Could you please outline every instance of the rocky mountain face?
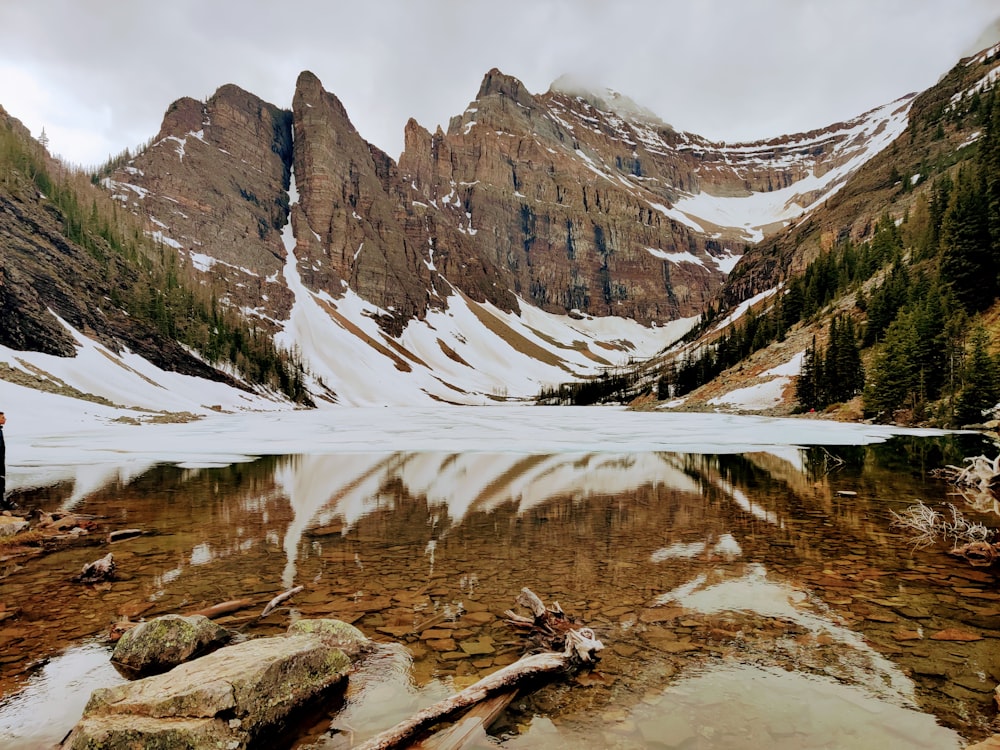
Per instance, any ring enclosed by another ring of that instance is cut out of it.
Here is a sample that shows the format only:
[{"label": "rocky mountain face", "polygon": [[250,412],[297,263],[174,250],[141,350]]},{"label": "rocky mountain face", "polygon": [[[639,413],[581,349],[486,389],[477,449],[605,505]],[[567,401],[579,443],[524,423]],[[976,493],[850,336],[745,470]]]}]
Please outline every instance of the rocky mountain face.
[{"label": "rocky mountain face", "polygon": [[360,136],[340,101],[307,71],[298,78],[290,112],[226,84],[204,103],[184,97],[171,105],[152,144],[101,180],[119,206],[145,219],[149,233],[199,277],[223,306],[239,310],[269,337],[298,352],[315,379],[313,392],[351,404],[420,398],[465,402],[536,394],[541,384],[591,376],[629,360],[651,356],[677,339],[713,299],[745,250],[816,208],[906,127],[908,98],[820,131],[747,144],[718,143],[676,130],[615,91],[589,92],[561,79],[543,94],[531,94],[517,79],[492,69],[467,109],[433,133],[411,120],[405,127],[405,148],[398,163]]},{"label": "rocky mountain face", "polygon": [[597,97],[559,82],[543,95],[531,95],[517,79],[492,69],[467,110],[433,134],[411,120],[406,127],[405,149],[398,164],[358,135],[341,103],[309,72],[300,75],[289,114],[233,86],[224,86],[205,103],[183,98],[169,108],[155,143],[105,182],[125,204],[147,213],[167,244],[177,248],[221,282],[232,301],[273,321],[287,317],[289,297],[277,272],[285,262],[279,232],[287,217],[289,172],[293,165],[298,198],[292,217],[299,270],[307,287],[339,297],[345,285],[381,309],[384,329],[398,335],[409,320],[423,318],[430,306],[443,306],[451,288],[505,310],[518,310],[521,301],[550,312],[627,317],[646,324],[699,315],[747,244],[775,230],[828,195],[906,121],[906,100],[826,130],[751,144],[726,145],[679,132],[612,91]]},{"label": "rocky mountain face", "polygon": [[213,278],[233,304],[256,312],[262,324],[273,329],[269,321],[287,318],[291,300],[280,274],[285,254],[280,232],[288,220],[288,190],[292,159],[291,114],[229,84],[203,103],[186,97],[171,104],[153,144],[102,182],[122,205],[149,218],[150,231],[166,245],[183,252],[189,262]]}]

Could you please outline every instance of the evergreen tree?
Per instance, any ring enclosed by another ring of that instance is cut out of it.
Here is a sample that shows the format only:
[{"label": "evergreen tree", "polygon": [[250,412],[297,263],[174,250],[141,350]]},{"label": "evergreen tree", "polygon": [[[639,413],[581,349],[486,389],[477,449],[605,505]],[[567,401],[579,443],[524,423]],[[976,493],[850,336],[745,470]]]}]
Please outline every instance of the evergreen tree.
[{"label": "evergreen tree", "polygon": [[978,148],[977,163],[980,181],[980,188],[984,196],[987,230],[990,237],[990,250],[995,258],[1000,252],[1000,99],[994,90],[990,92],[989,100],[983,109],[983,129]]},{"label": "evergreen tree", "polygon": [[988,334],[980,324],[973,328],[970,338],[969,351],[963,371],[963,386],[957,398],[955,419],[958,426],[978,423],[983,420],[983,412],[994,407],[1000,399],[1000,369],[996,360],[988,351]]},{"label": "evergreen tree", "polygon": [[987,201],[982,191],[980,181],[974,178],[969,169],[962,169],[942,221],[941,237],[940,275],[943,282],[949,285],[958,301],[968,310],[974,312],[983,310],[995,300],[997,291],[997,261],[991,250],[991,243],[987,213]]},{"label": "evergreen tree", "polygon": [[916,408],[923,404],[923,390],[920,371],[917,359],[918,341],[912,314],[904,312],[887,329],[884,343],[875,358],[870,379],[864,393],[864,407],[867,415],[889,420],[897,409],[907,407]]},{"label": "evergreen tree", "polygon": [[862,391],[864,384],[864,373],[853,320],[848,316],[837,316],[831,321],[830,332],[830,341],[824,362],[825,396],[828,403],[848,401]]},{"label": "evergreen tree", "polygon": [[821,383],[823,376],[823,352],[817,347],[816,337],[814,336],[810,347],[805,350],[799,376],[796,381],[796,397],[801,407],[805,410],[819,409],[822,405]]}]

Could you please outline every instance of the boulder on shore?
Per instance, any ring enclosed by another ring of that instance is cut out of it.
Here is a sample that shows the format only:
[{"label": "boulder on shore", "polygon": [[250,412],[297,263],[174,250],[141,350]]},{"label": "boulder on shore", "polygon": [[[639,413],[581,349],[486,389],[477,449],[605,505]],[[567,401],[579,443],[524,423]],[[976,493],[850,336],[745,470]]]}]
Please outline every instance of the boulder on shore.
[{"label": "boulder on shore", "polygon": [[124,633],[118,641],[112,656],[112,663],[123,676],[131,678],[158,674],[206,653],[228,642],[232,636],[229,631],[201,615],[186,616],[174,615],[165,615],[139,624]]},{"label": "boulder on shore", "polygon": [[214,748],[236,750],[260,743],[268,733],[278,730],[287,717],[344,679],[352,661],[345,651],[357,655],[367,650],[370,642],[359,630],[340,621],[297,622],[287,635],[255,639],[224,647],[166,672],[119,686],[95,690],[80,721],[64,741],[62,747],[77,750],[124,750],[139,747],[154,747],[163,750]]}]

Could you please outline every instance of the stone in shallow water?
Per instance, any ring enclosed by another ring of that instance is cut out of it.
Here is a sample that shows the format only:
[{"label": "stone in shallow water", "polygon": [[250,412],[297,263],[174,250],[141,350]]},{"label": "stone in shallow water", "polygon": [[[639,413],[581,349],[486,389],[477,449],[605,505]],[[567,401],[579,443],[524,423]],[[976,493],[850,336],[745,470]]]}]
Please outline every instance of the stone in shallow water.
[{"label": "stone in shallow water", "polygon": [[473,639],[462,641],[459,645],[463,652],[470,655],[482,655],[491,654],[495,652],[492,639],[488,636],[484,636],[479,639]]},{"label": "stone in shallow water", "polygon": [[124,633],[117,643],[112,656],[112,663],[123,675],[130,678],[163,672],[221,645],[230,639],[231,633],[202,615],[186,617],[175,615],[167,615],[139,624]]},{"label": "stone in shallow water", "polygon": [[462,619],[463,624],[476,625],[482,626],[481,625],[494,621],[495,617],[492,613],[485,612],[469,612],[464,615]]},{"label": "stone in shallow water", "polygon": [[651,608],[643,610],[638,617],[640,621],[646,623],[658,623],[672,621],[676,619],[684,613],[684,609],[677,607],[669,607],[665,608]]},{"label": "stone in shallow water", "polygon": [[624,643],[615,643],[612,647],[612,649],[615,653],[627,658],[632,656],[639,651],[638,647]]},{"label": "stone in shallow water", "polygon": [[436,629],[428,629],[423,631],[420,635],[421,640],[436,640],[450,638],[452,634],[452,630],[448,629],[434,628]]},{"label": "stone in shallow water", "polygon": [[456,644],[453,638],[443,638],[441,639],[429,639],[424,641],[427,647],[435,651],[442,652],[454,652],[456,648]]},{"label": "stone in shallow water", "polygon": [[396,626],[384,626],[376,628],[377,632],[389,635],[395,638],[399,638],[411,633],[413,629],[411,625],[400,625]]},{"label": "stone in shallow water", "polygon": [[949,628],[936,632],[929,637],[934,640],[964,642],[982,640],[982,636],[974,633],[956,628]]},{"label": "stone in shallow water", "polygon": [[137,747],[178,748],[223,748],[238,750],[258,741],[260,735],[343,678],[350,666],[350,658],[331,642],[337,638],[346,643],[354,628],[337,622],[332,625],[301,625],[295,634],[255,639],[223,648],[197,660],[182,664],[169,672],[118,686],[94,691],[82,718],[62,746],[74,749],[126,750]]}]

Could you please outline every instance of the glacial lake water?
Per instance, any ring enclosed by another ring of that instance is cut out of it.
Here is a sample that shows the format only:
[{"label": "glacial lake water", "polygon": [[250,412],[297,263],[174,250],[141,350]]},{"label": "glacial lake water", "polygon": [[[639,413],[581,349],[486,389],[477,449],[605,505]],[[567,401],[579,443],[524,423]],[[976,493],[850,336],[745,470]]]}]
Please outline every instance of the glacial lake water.
[{"label": "glacial lake water", "polygon": [[[277,634],[294,618],[336,617],[350,621],[383,644],[340,692],[298,724],[288,748],[346,748],[515,659],[532,646],[502,620],[524,585],[594,629],[606,648],[595,671],[548,683],[516,699],[481,746],[612,748],[959,748],[990,733],[993,688],[1000,680],[1000,596],[995,569],[976,569],[947,555],[945,545],[915,550],[907,534],[891,526],[891,514],[919,500],[932,505],[950,502],[990,524],[989,508],[973,511],[929,470],[996,447],[974,436],[900,437],[869,446],[791,448],[724,454],[657,451],[532,453],[405,451],[271,456],[217,467],[185,468],[164,463],[110,482],[58,481],[14,493],[22,508],[65,509],[98,517],[111,528],[139,528],[149,533],[112,545],[121,580],[87,587],[69,580],[84,564],[105,554],[108,545],[77,545],[41,557],[0,564],[0,612],[17,612],[0,622],[0,747],[51,747],[74,725],[93,688],[123,681],[109,664],[108,627],[121,617],[148,618],[247,597],[256,605],[218,620],[249,637]],[[257,616],[272,596],[296,584],[305,590],[263,620]]]}]

